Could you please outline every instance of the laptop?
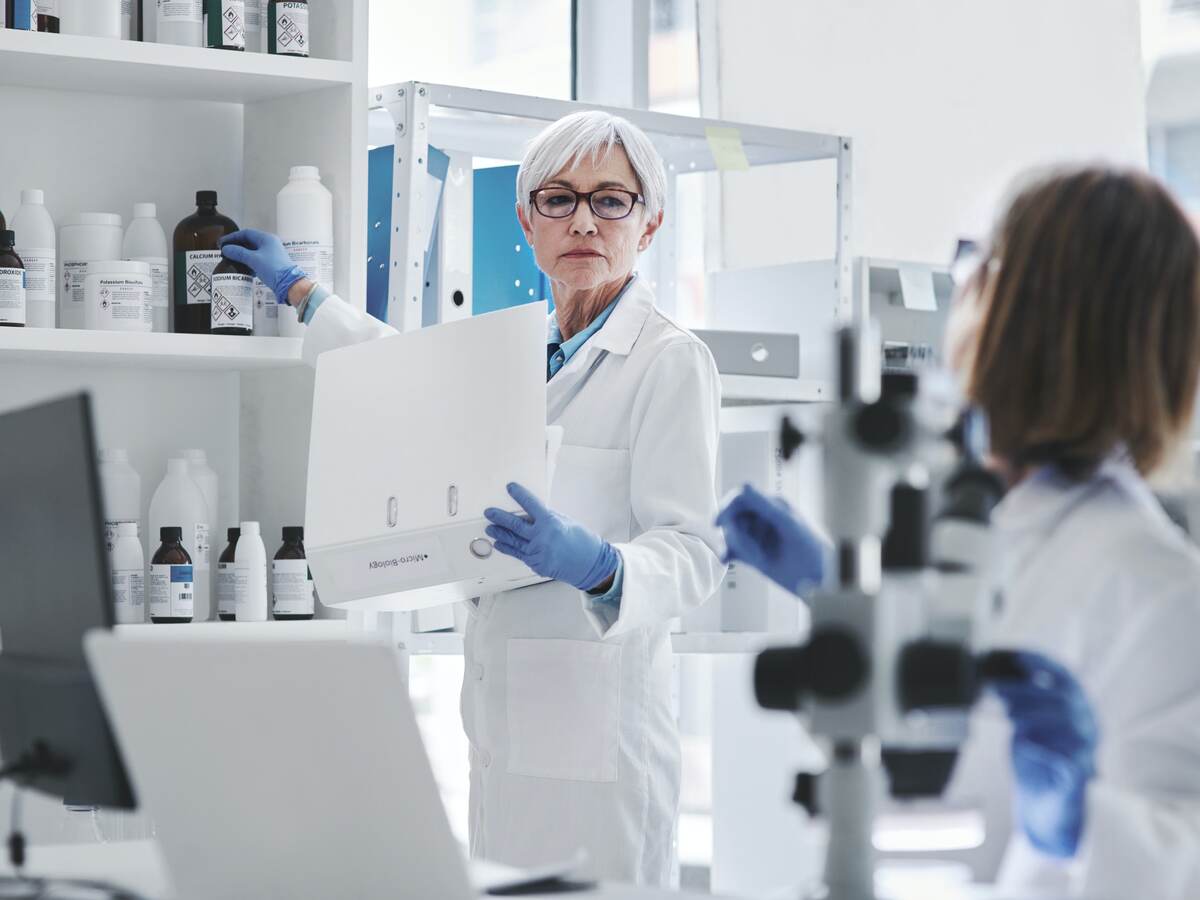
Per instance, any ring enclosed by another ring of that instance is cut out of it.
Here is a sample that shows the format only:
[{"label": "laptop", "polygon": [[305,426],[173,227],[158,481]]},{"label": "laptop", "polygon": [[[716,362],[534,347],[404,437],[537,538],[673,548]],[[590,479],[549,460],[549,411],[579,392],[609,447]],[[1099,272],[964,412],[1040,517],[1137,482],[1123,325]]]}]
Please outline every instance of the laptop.
[{"label": "laptop", "polygon": [[542,581],[520,561],[495,551],[485,532],[484,508],[491,506],[519,512],[505,485],[517,480],[543,499],[548,494],[545,355],[546,315],[544,303],[533,304],[387,337],[324,353],[319,357],[315,383],[306,502],[306,550],[321,602],[329,607],[396,612],[446,604]]},{"label": "laptop", "polygon": [[386,645],[342,642],[297,643],[124,639],[109,632],[93,631],[84,641],[87,656],[140,799],[155,823],[157,840],[179,897],[215,900],[252,897],[324,900],[338,896],[360,900],[471,900],[481,893],[558,880],[583,862],[521,872],[488,863],[470,867],[451,831],[414,716],[397,654]]}]

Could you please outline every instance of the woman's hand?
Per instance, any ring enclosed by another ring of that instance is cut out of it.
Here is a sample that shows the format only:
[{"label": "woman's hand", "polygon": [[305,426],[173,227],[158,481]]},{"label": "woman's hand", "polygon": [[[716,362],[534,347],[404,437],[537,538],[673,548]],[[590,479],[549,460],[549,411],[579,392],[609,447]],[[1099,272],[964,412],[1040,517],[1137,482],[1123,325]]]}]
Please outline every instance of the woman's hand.
[{"label": "woman's hand", "polygon": [[741,561],[758,570],[789,592],[798,594],[807,587],[820,584],[823,580],[827,544],[818,533],[794,513],[782,498],[769,498],[750,485],[745,485],[741,493],[721,511],[714,523],[724,531],[727,549],[723,562]]},{"label": "woman's hand", "polygon": [[484,514],[491,524],[485,529],[498,551],[521,560],[538,575],[567,583],[583,591],[592,591],[612,577],[617,570],[618,560],[617,553],[610,544],[583,526],[545,507],[540,500],[520,484],[508,484],[508,493],[528,514],[522,517],[494,508],[485,509]]},{"label": "woman's hand", "polygon": [[[221,238],[220,247],[225,257],[249,267],[260,280],[273,291],[279,303],[289,303],[289,292],[300,280],[308,278],[307,274],[296,265],[277,236],[257,229],[244,229]],[[301,299],[305,294],[298,292]]]}]

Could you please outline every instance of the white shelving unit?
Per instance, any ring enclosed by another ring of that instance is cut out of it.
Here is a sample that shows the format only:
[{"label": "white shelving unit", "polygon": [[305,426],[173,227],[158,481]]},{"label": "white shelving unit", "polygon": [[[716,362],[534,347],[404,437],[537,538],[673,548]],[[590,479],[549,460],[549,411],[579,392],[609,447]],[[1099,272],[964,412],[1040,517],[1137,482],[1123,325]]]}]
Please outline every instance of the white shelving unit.
[{"label": "white shelving unit", "polygon": [[[0,30],[0,106],[6,122],[0,148],[0,207],[12,222],[22,188],[42,188],[56,223],[77,212],[118,212],[127,224],[135,201],[154,201],[168,238],[177,222],[193,210],[196,190],[217,190],[220,210],[241,225],[274,230],[275,199],[293,165],[316,164],[334,197],[335,290],[352,303],[365,304],[367,0],[342,0],[312,5],[312,59],[302,59],[96,38]],[[99,446],[126,448],[142,480],[143,527],[152,494],[164,475],[168,456],[185,447],[203,447],[220,478],[219,508],[212,536],[213,560],[224,546],[225,529],[243,519],[259,519],[272,553],[283,525],[302,524],[313,374],[300,361],[300,340],[0,328],[0,412],[79,390],[90,392]],[[272,636],[304,639],[328,633],[326,623],[268,623]],[[196,625],[197,634],[251,636],[255,631]],[[154,0],[144,0],[147,17],[154,18]],[[143,534],[148,551],[158,545]]]}]

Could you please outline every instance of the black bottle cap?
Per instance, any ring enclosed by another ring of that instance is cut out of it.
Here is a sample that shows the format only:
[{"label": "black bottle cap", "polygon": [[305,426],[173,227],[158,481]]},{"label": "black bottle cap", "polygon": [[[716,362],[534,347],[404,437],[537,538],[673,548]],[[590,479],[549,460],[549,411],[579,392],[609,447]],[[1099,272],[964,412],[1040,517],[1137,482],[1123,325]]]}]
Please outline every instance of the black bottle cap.
[{"label": "black bottle cap", "polygon": [[160,540],[164,543],[180,542],[182,538],[182,528],[178,526],[165,526],[160,528]]},{"label": "black bottle cap", "polygon": [[285,542],[299,542],[303,541],[304,535],[304,529],[300,526],[285,526],[282,530],[282,537]]},{"label": "black bottle cap", "polygon": [[227,541],[232,543],[240,538],[240,527],[232,527],[227,529]]},{"label": "black bottle cap", "polygon": [[216,206],[218,201],[218,196],[216,191],[210,190],[201,190],[196,192],[196,204],[198,207],[211,206]]},{"label": "black bottle cap", "polygon": [[0,233],[0,245],[8,246],[10,247],[15,245],[15,232],[11,230],[5,230]]}]

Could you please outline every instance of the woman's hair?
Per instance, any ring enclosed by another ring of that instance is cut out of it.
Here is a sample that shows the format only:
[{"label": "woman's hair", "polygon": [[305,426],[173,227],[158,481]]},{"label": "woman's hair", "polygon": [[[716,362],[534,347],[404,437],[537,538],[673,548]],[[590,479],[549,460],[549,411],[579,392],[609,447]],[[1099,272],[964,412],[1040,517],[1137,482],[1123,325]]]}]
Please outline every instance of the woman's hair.
[{"label": "woman's hair", "polygon": [[564,169],[590,157],[594,164],[602,163],[617,145],[623,147],[639,183],[648,217],[653,219],[663,210],[666,192],[666,176],[662,159],[651,141],[641,129],[626,119],[601,111],[592,110],[574,113],[555,121],[534,138],[528,147],[517,176],[517,202],[528,212],[531,193]]},{"label": "woman's hair", "polygon": [[1152,471],[1191,421],[1200,359],[1200,248],[1192,224],[1164,187],[1144,173],[1093,167],[1045,176],[1021,191],[996,226],[989,263],[979,270],[975,287],[986,304],[969,366],[967,393],[990,418],[992,451],[1015,468],[1052,463],[1074,478],[1088,477],[1117,448],[1125,448],[1142,475]]}]

